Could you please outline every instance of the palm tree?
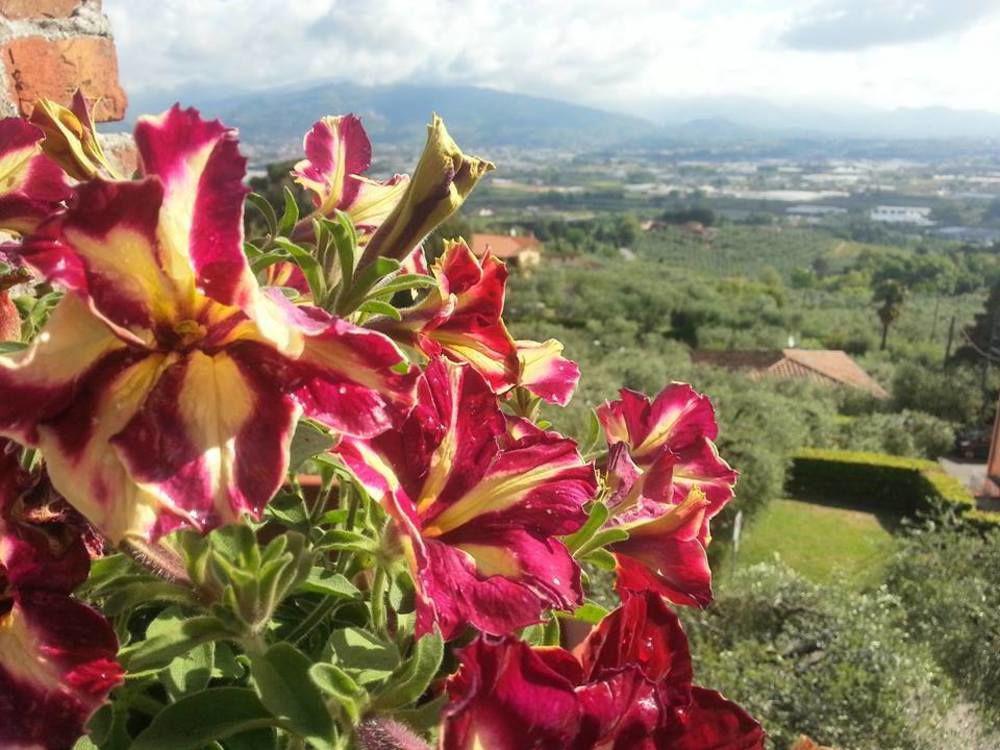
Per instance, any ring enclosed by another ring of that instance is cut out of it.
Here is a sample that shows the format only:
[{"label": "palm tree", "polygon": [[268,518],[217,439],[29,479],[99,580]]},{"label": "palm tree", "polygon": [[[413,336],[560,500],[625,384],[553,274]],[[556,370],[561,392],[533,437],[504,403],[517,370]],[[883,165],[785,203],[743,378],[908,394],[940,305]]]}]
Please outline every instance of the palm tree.
[{"label": "palm tree", "polygon": [[906,299],[907,289],[901,282],[890,279],[879,283],[874,291],[873,302],[879,305],[877,313],[882,325],[881,351],[886,349],[888,331],[890,326],[897,321],[900,316],[903,305]]}]

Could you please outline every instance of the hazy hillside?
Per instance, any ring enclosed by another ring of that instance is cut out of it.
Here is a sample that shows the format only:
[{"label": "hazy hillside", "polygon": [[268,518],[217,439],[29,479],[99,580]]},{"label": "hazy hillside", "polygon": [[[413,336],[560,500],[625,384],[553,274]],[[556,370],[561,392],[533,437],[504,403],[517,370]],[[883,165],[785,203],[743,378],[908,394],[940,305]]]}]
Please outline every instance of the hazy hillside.
[{"label": "hazy hillside", "polygon": [[[206,90],[185,92],[184,103],[195,105],[240,129],[243,140],[261,152],[278,152],[290,145],[298,145],[304,132],[321,114],[354,112],[362,116],[373,139],[385,143],[417,143],[422,141],[430,114],[435,111],[445,118],[453,135],[470,148],[493,146],[514,146],[538,148],[589,148],[655,134],[657,128],[646,120],[554,100],[472,87],[408,85],[360,86],[344,83],[330,83],[295,89],[281,89],[226,95]],[[171,91],[134,96],[129,114],[163,110],[177,98]]]}]

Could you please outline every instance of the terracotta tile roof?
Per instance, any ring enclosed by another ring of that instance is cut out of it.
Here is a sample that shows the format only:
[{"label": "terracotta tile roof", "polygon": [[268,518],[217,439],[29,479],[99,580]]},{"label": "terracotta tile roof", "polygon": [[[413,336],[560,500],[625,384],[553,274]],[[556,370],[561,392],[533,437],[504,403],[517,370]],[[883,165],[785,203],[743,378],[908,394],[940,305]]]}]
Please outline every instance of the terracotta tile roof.
[{"label": "terracotta tile roof", "polygon": [[781,350],[764,350],[696,351],[691,354],[693,362],[740,370],[752,370],[751,377],[757,378],[769,376],[775,377],[804,379],[819,383],[846,385],[864,390],[879,398],[887,398],[889,394],[845,352],[840,350],[816,350],[788,348]]},{"label": "terracotta tile roof", "polygon": [[471,248],[474,254],[480,257],[485,254],[488,249],[493,255],[501,259],[507,259],[516,258],[525,249],[540,249],[541,244],[533,234],[522,236],[512,236],[504,234],[473,234]]}]

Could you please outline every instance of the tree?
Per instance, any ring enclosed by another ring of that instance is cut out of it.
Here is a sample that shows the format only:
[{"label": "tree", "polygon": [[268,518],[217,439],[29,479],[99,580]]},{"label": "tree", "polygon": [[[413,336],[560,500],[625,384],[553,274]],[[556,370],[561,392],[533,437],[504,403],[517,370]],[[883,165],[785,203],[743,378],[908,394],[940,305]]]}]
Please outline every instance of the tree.
[{"label": "tree", "polygon": [[907,288],[901,283],[895,280],[889,279],[878,284],[874,291],[873,302],[879,305],[876,312],[882,324],[881,351],[886,349],[888,331],[891,325],[897,321],[901,314],[902,308],[906,298]]}]

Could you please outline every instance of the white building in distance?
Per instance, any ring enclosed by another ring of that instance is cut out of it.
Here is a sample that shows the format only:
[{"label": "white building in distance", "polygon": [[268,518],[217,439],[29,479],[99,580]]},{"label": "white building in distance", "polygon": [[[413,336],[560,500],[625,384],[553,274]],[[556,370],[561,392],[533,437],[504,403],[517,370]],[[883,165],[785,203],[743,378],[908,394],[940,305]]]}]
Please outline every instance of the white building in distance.
[{"label": "white building in distance", "polygon": [[931,226],[935,223],[930,218],[931,209],[924,207],[902,206],[877,206],[870,211],[870,219],[875,222],[921,226]]}]

